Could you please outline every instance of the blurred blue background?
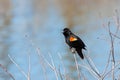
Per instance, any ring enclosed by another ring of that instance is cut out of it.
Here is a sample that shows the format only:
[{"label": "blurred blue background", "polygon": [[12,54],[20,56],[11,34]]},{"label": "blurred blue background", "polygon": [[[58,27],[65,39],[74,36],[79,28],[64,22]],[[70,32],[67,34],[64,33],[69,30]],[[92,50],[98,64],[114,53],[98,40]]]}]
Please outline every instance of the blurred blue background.
[{"label": "blurred blue background", "polygon": [[[120,0],[110,0],[112,1],[106,0],[0,0],[0,64],[1,64],[6,67],[8,71],[12,74],[15,79],[16,80],[26,80],[25,76],[23,75],[16,65],[12,62],[8,56],[9,55],[13,58],[16,63],[21,67],[26,74],[28,73],[29,61],[29,54],[30,56],[30,76],[31,80],[56,80],[56,78],[55,73],[45,61],[46,60],[51,64],[51,60],[53,59],[56,69],[60,70],[61,73],[65,76],[63,80],[82,80],[82,78],[78,79],[73,55],[70,51],[68,46],[65,44],[64,37],[62,33],[62,29],[66,27],[70,28],[73,32],[79,36],[85,43],[87,47],[87,51],[84,51],[84,54],[89,54],[96,66],[98,70],[99,70],[101,74],[105,68],[106,63],[107,63],[111,45],[110,42],[110,37],[108,31],[108,24],[109,20],[111,23],[110,25],[112,33],[116,33],[117,26],[119,26],[119,20],[116,19],[119,18],[120,12],[120,6],[119,4]],[[119,61],[120,55],[120,43],[119,39],[115,39],[114,43],[115,51],[115,57],[116,61]],[[88,72],[90,71],[85,70],[82,68],[80,68],[80,72],[85,76],[86,80],[97,80]],[[12,80],[10,76],[4,71],[0,67],[0,80]],[[77,56],[77,59],[80,64],[82,60]],[[111,80],[111,77],[107,76],[106,80]],[[118,75],[116,75],[117,80],[119,75],[119,71],[117,71]],[[120,35],[120,31],[118,29],[117,35]],[[37,51],[38,47],[39,48],[39,52],[38,52]],[[38,53],[40,54],[40,56],[39,57]],[[52,56],[52,59],[49,57]],[[60,77],[58,77],[59,79],[60,80]]]}]

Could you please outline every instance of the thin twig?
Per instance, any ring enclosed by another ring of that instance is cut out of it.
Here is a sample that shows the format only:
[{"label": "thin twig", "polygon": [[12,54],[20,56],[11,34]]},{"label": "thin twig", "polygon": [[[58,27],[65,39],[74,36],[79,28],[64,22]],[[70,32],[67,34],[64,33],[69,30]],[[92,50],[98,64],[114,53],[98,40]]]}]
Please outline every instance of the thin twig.
[{"label": "thin twig", "polygon": [[49,56],[51,60],[52,65],[54,68],[55,75],[57,80],[58,80],[58,76],[59,72],[58,74],[53,60],[53,59],[50,53],[48,53]]},{"label": "thin twig", "polygon": [[27,80],[28,78],[27,74],[22,70],[22,69],[15,61],[8,53],[8,56],[10,59],[16,66],[19,70],[25,77]]},{"label": "thin twig", "polygon": [[102,77],[103,79],[110,73],[117,67],[120,65],[120,61],[116,66],[115,64],[115,67],[109,71]]},{"label": "thin twig", "polygon": [[117,27],[115,35],[116,34],[117,34],[119,30],[120,26],[120,22],[118,10],[116,8],[115,13],[116,11],[116,15]]},{"label": "thin twig", "polygon": [[[38,55],[40,58],[39,59],[40,59],[40,63],[42,65],[42,68],[44,73],[44,78],[45,78],[45,80],[49,80],[47,79],[47,76],[45,71],[45,68],[43,64],[44,62],[43,61],[45,61],[49,65],[52,70],[54,69],[53,66],[46,60],[43,55],[41,55],[40,50],[39,48],[36,47],[36,50]],[[42,62],[41,61],[42,61]]]},{"label": "thin twig", "polygon": [[61,80],[64,80],[62,76],[62,74],[60,70],[60,66],[59,65],[59,69],[58,69],[60,77]]},{"label": "thin twig", "polygon": [[[59,58],[63,67],[64,74],[66,74],[67,74],[64,62],[63,61],[62,56],[58,53]],[[66,75],[62,75],[64,76]],[[65,79],[66,80],[66,76]]]},{"label": "thin twig", "polygon": [[49,56],[51,59],[52,64],[49,63],[47,59],[46,61],[46,58],[42,55],[40,55],[40,50],[41,49],[37,48],[36,47],[38,55],[41,57],[42,57],[42,58],[47,64],[54,72],[57,80],[58,80],[58,77],[59,71],[57,71],[56,67],[55,67],[53,59],[51,55],[49,53]]},{"label": "thin twig", "polygon": [[76,54],[74,54],[74,57],[77,70],[78,76],[78,80],[80,79],[80,73],[78,63],[76,58]]},{"label": "thin twig", "polygon": [[28,80],[30,80],[30,76],[31,66],[30,64],[31,60],[30,62],[31,57],[30,59],[30,53],[28,53]]},{"label": "thin twig", "polygon": [[85,66],[81,64],[78,64],[79,66],[84,68],[88,70],[93,76],[95,78],[98,80],[99,80],[98,74],[97,76],[96,74],[92,69],[85,65]]},{"label": "thin twig", "polygon": [[43,60],[43,56],[40,54],[40,51],[38,47],[36,47],[36,46],[32,40],[30,39],[29,35],[25,35],[26,39],[28,39],[32,46],[35,47],[36,50],[39,57],[41,66],[43,71],[44,77],[45,80],[48,80],[47,77],[45,70],[46,70],[43,64],[44,64]]},{"label": "thin twig", "polygon": [[115,63],[114,50],[114,42],[110,29],[110,22],[108,22],[108,26],[109,34],[111,42],[111,47],[112,59],[112,76],[113,80],[115,79],[114,71],[115,67]]},{"label": "thin twig", "polygon": [[113,36],[119,39],[120,39],[120,37],[115,34],[111,33]]},{"label": "thin twig", "polygon": [[37,49],[38,56],[43,58],[41,59],[44,60],[51,69],[54,70],[54,68],[47,60],[44,56],[40,54],[40,49],[39,48],[35,48]]},{"label": "thin twig", "polygon": [[112,51],[110,51],[107,63],[102,75],[102,76],[105,75],[106,72],[108,68],[110,62],[111,52]]},{"label": "thin twig", "polygon": [[64,70],[65,75],[66,74],[66,70],[65,65],[63,61],[62,57],[58,52],[58,55],[59,57]]},{"label": "thin twig", "polygon": [[85,56],[88,63],[90,67],[94,72],[95,74],[96,72],[96,74],[100,79],[101,76],[95,65],[92,60],[91,58],[90,60],[90,57],[84,54],[84,56]]},{"label": "thin twig", "polygon": [[7,71],[9,70],[6,69],[6,67],[4,67],[1,63],[0,66],[10,77],[14,80],[15,80],[15,79],[11,73]]}]

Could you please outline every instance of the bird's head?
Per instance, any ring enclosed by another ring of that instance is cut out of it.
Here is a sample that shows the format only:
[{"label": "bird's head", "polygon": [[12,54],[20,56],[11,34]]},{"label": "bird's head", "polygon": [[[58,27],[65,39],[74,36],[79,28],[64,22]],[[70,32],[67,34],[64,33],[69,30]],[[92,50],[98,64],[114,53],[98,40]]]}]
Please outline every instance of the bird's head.
[{"label": "bird's head", "polygon": [[71,29],[65,28],[63,30],[63,35],[65,36],[69,36],[72,32],[69,30]]}]

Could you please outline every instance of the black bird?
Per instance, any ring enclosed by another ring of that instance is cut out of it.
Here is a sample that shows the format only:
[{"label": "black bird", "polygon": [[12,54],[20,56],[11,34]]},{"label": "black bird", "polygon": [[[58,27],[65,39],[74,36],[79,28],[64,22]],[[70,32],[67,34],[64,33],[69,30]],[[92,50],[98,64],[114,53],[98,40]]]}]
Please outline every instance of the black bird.
[{"label": "black bird", "polygon": [[65,36],[65,40],[66,42],[69,46],[71,50],[74,49],[82,59],[84,59],[83,52],[82,54],[82,49],[85,49],[86,50],[84,42],[77,36],[71,32],[68,28],[64,28],[63,31],[63,35]]}]

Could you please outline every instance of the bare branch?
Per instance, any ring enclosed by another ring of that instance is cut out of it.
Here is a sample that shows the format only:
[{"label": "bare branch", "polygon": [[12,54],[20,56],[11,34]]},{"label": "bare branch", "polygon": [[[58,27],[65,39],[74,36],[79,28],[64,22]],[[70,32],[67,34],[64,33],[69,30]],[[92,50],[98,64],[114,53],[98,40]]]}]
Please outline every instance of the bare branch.
[{"label": "bare branch", "polygon": [[104,71],[103,72],[102,76],[106,74],[104,73],[106,73],[110,62],[111,52],[112,51],[110,51],[107,63]]},{"label": "bare branch", "polygon": [[65,65],[63,61],[62,57],[58,52],[58,55],[60,59],[62,65],[64,69],[64,70],[65,75],[67,73],[66,70]]},{"label": "bare branch", "polygon": [[113,36],[119,39],[120,39],[120,37],[115,34],[111,33]]},{"label": "bare branch", "polygon": [[112,60],[112,76],[113,80],[115,79],[114,68],[115,70],[115,63],[114,50],[114,42],[110,29],[110,22],[108,22],[108,26],[109,34],[111,42],[111,48]]},{"label": "bare branch", "polygon": [[102,77],[103,79],[110,73],[116,68],[120,65],[120,61],[116,66],[115,64],[115,67],[109,71]]},{"label": "bare branch", "polygon": [[95,74],[96,72],[96,74],[100,79],[101,76],[95,65],[92,60],[88,55],[83,55],[85,56],[88,63],[90,67],[93,71]]},{"label": "bare branch", "polygon": [[78,76],[78,80],[80,79],[80,73],[78,63],[76,58],[76,54],[74,54],[74,57],[77,70]]},{"label": "bare branch", "polygon": [[58,80],[58,75],[54,62],[52,57],[50,53],[48,53],[51,60],[52,65],[54,68],[55,75],[57,80]]},{"label": "bare branch", "polygon": [[119,30],[120,26],[120,22],[118,10],[117,9],[115,10],[116,14],[116,18],[117,26],[116,33],[114,34],[117,34]]},{"label": "bare branch", "polygon": [[15,80],[15,79],[11,73],[7,71],[9,70],[6,69],[6,67],[4,67],[1,63],[0,66],[10,77],[14,80]]},{"label": "bare branch", "polygon": [[78,64],[79,66],[84,68],[88,70],[92,75],[92,76],[98,80],[99,80],[98,74],[97,76],[96,74],[92,69],[85,65],[85,66],[81,64]]},{"label": "bare branch", "polygon": [[27,80],[28,78],[27,74],[22,70],[22,69],[15,61],[8,53],[8,56],[10,59],[16,66],[19,70],[25,77]]},{"label": "bare branch", "polygon": [[[33,47],[35,47],[36,50],[39,57],[40,57],[39,60],[40,58],[40,63],[42,68],[45,80],[47,80],[47,76],[45,71],[46,69],[45,70],[43,59],[44,61],[43,57],[44,58],[40,53],[40,49],[37,47],[36,46],[32,40],[30,39],[28,38],[30,38],[29,35],[26,34],[25,36],[27,40],[28,39]],[[46,61],[47,61],[47,60],[46,59]]]},{"label": "bare branch", "polygon": [[31,57],[30,59],[30,53],[28,53],[28,79],[26,80],[30,80],[30,76],[31,66],[30,64],[31,60],[30,62]]}]

